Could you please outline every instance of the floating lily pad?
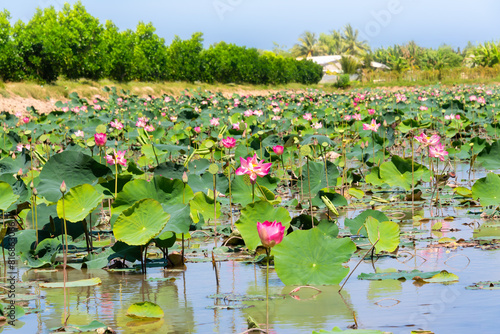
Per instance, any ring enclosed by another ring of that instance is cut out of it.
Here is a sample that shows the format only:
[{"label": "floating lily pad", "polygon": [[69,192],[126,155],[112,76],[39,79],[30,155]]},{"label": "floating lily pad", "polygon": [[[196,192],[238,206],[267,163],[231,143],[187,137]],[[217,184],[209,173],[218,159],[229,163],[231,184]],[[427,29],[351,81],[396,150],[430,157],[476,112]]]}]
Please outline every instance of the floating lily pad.
[{"label": "floating lily pad", "polygon": [[147,319],[148,318],[155,318],[159,319],[164,317],[164,312],[161,307],[154,303],[146,301],[142,302],[133,304],[128,308],[127,312],[127,316],[135,318]]},{"label": "floating lily pad", "polygon": [[357,216],[355,218],[351,219],[346,218],[344,223],[347,228],[348,226],[352,235],[356,235],[361,234],[359,235],[367,236],[367,232],[364,226],[365,221],[368,217],[372,217],[379,221],[389,221],[389,218],[383,213],[379,211],[375,210],[365,210]]},{"label": "floating lily pad", "polygon": [[411,271],[403,271],[383,273],[362,273],[358,275],[358,279],[367,280],[376,280],[389,279],[410,280],[418,276],[423,279],[432,277],[440,273],[439,271],[429,272],[422,272],[418,270]]},{"label": "floating lily pad", "polygon": [[[66,282],[66,286],[67,288],[78,287],[86,287],[100,285],[102,282],[100,278],[96,277],[96,278],[73,281]],[[64,282],[51,282],[49,283],[40,283],[39,286],[43,288],[63,288],[64,286]]]},{"label": "floating lily pad", "polygon": [[468,286],[467,285],[466,289],[471,290],[500,290],[500,281],[481,281]]},{"label": "floating lily pad", "polygon": [[423,278],[423,281],[429,283],[440,283],[455,282],[459,280],[458,276],[445,270],[444,270],[439,273],[427,279]]}]

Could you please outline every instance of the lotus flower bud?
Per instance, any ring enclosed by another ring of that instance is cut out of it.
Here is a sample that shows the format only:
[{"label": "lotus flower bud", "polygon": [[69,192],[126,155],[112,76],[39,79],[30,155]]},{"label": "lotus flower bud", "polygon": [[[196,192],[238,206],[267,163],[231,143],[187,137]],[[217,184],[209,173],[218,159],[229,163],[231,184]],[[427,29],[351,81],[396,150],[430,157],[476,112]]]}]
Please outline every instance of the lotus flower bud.
[{"label": "lotus flower bud", "polygon": [[63,194],[67,191],[67,187],[66,186],[65,181],[63,181],[60,187],[61,194],[62,192]]}]

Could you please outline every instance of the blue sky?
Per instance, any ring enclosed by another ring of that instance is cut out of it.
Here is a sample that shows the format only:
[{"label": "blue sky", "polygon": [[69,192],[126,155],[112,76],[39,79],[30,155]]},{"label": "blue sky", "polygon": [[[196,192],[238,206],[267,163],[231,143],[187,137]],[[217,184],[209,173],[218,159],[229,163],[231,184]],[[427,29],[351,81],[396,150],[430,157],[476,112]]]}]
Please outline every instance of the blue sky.
[{"label": "blue sky", "polygon": [[[341,29],[347,22],[359,30],[363,39],[367,40],[372,47],[387,46],[414,40],[421,46],[436,47],[444,43],[457,47],[464,47],[468,41],[475,43],[500,39],[500,21],[498,17],[500,10],[500,1],[494,0],[465,1],[461,0],[322,0],[185,0],[181,1],[161,0],[83,0],[82,2],[89,13],[98,18],[104,23],[107,19],[111,20],[121,29],[134,29],[138,21],[152,22],[160,36],[165,38],[167,45],[177,35],[184,39],[189,38],[193,32],[202,31],[206,46],[222,40],[231,43],[264,49],[273,49],[273,41],[287,48],[293,47],[301,33],[307,30],[318,33]],[[73,3],[76,1],[52,0],[17,0],[3,2],[3,8],[10,11],[14,21],[20,19],[26,22],[31,18],[37,7],[44,8],[50,6],[60,9],[65,2]]]}]

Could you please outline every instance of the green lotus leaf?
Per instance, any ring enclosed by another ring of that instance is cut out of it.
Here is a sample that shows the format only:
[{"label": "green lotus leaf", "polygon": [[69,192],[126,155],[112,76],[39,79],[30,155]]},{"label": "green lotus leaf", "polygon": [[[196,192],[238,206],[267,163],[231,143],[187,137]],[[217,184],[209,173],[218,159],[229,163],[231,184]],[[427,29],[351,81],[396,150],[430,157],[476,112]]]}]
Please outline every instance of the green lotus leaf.
[{"label": "green lotus leaf", "polygon": [[85,183],[94,185],[98,182],[99,178],[103,178],[114,175],[110,168],[104,165],[99,163],[91,157],[82,153],[74,151],[65,151],[49,157],[50,158],[44,166],[39,176],[40,182],[37,187],[39,195],[44,197],[51,202],[57,202],[62,196],[60,189],[62,181],[65,181],[67,188],[70,189],[74,187]]},{"label": "green lotus leaf", "polygon": [[413,164],[413,178],[412,175],[412,164],[411,159],[404,159],[398,156],[393,156],[390,161],[380,164],[380,178],[386,183],[393,187],[400,187],[406,190],[410,190],[412,187],[412,180],[414,184],[421,180],[429,180],[430,174],[429,170],[426,167],[415,162]]},{"label": "green lotus leaf", "polygon": [[127,316],[135,318],[164,318],[164,311],[157,304],[146,301],[145,302],[135,303],[130,306],[127,311]]},{"label": "green lotus leaf", "polygon": [[323,188],[337,185],[337,179],[340,174],[337,166],[332,163],[328,161],[327,164],[327,170],[325,173],[325,164],[322,162],[309,162],[309,173],[308,171],[307,164],[302,165],[302,180],[299,181],[299,188],[302,184],[304,194],[308,194],[310,189],[311,196],[315,194]]},{"label": "green lotus leaf", "polygon": [[346,218],[344,223],[346,227],[349,227],[351,235],[362,235],[366,237],[367,233],[366,229],[364,225],[365,222],[368,217],[372,217],[380,221],[388,221],[389,219],[385,214],[379,211],[375,210],[365,210],[353,219]]},{"label": "green lotus leaf", "polygon": [[[65,286],[68,288],[75,287],[86,287],[100,285],[102,282],[100,278],[99,277],[95,277],[95,278],[88,279],[84,279],[75,281],[66,282]],[[63,288],[64,286],[64,282],[50,282],[48,283],[41,283],[38,285],[42,288]]]},{"label": "green lotus leaf", "polygon": [[94,187],[88,184],[83,184],[72,188],[64,197],[64,214],[63,211],[63,198],[60,199],[57,204],[57,213],[60,218],[65,218],[69,221],[74,223],[82,221],[84,219],[100,205],[104,196],[94,189]]},{"label": "green lotus leaf", "polygon": [[[8,317],[7,318],[8,320],[10,308],[12,304],[2,303],[0,303],[0,316]],[[17,305],[14,305],[15,318],[16,320],[25,315],[26,313],[25,309],[21,306]]]},{"label": "green lotus leaf", "polygon": [[8,183],[0,181],[0,211],[6,211],[10,206],[16,202],[19,197],[19,195],[14,194],[14,192],[12,188]]},{"label": "green lotus leaf", "polygon": [[289,212],[283,207],[276,208],[266,201],[260,201],[249,204],[241,210],[241,215],[239,219],[235,224],[235,225],[242,236],[248,249],[253,250],[262,243],[257,231],[257,222],[272,221],[281,222],[285,227],[285,231],[289,228],[291,220]]},{"label": "green lotus leaf", "polygon": [[338,239],[325,236],[323,232],[317,228],[302,231],[298,230],[293,232],[285,237],[282,242],[273,248],[276,272],[281,280],[285,285],[331,285],[340,283],[349,272],[349,268],[344,267],[343,264],[349,260],[356,249],[355,244],[348,238],[344,238]]},{"label": "green lotus leaf", "polygon": [[380,222],[376,219],[370,216],[366,218],[365,225],[370,243],[373,245],[375,244],[375,249],[376,253],[380,253],[381,251],[392,252],[398,247],[400,241],[399,237],[400,233],[399,225],[391,221],[386,221]]},{"label": "green lotus leaf", "polygon": [[221,204],[217,201],[216,206],[215,218],[214,215],[214,199],[202,192],[197,192],[194,197],[189,203],[191,212],[191,217],[196,225],[199,221],[199,214],[201,214],[205,220],[210,219],[214,219],[220,217],[221,211]]},{"label": "green lotus leaf", "polygon": [[459,280],[458,276],[445,270],[444,270],[439,273],[429,278],[423,280],[428,283],[442,283],[455,282]]},{"label": "green lotus leaf", "polygon": [[118,214],[138,201],[147,198],[153,199],[159,202],[168,213],[167,209],[171,206],[179,204],[188,203],[194,196],[191,188],[180,180],[176,179],[171,180],[162,176],[155,176],[150,182],[142,179],[133,180],[124,185],[122,192],[118,193],[112,209],[113,214]]},{"label": "green lotus leaf", "polygon": [[387,272],[381,273],[362,273],[358,275],[358,279],[367,280],[378,280],[389,279],[408,280],[412,279],[417,276],[418,276],[424,279],[426,278],[430,278],[435,275],[441,273],[438,271],[428,272],[424,272],[417,270],[410,271]]},{"label": "green lotus leaf", "polygon": [[486,177],[477,180],[472,187],[472,196],[475,201],[479,199],[480,203],[483,207],[490,206],[498,207],[500,204],[500,176],[493,173],[488,173]]},{"label": "green lotus leaf", "polygon": [[137,202],[131,207],[123,211],[117,219],[113,227],[113,232],[117,240],[122,241],[132,246],[137,246],[146,245],[148,242],[159,234],[168,222],[170,215],[165,212],[158,201],[151,199],[144,199]]}]

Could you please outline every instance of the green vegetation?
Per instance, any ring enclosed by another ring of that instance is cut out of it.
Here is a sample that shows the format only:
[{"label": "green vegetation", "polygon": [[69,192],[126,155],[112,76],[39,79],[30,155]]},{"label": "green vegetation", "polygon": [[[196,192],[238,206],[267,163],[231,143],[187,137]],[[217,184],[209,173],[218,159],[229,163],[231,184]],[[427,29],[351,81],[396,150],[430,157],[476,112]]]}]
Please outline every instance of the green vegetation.
[{"label": "green vegetation", "polygon": [[308,84],[320,82],[322,75],[322,67],[307,60],[301,61],[276,55],[271,52],[261,54],[258,50],[221,42],[204,49],[202,33],[195,33],[188,41],[176,37],[169,46],[155,32],[154,26],[150,23],[139,22],[135,31],[129,30],[121,31],[109,20],[103,26],[99,20],[88,13],[80,1],[73,6],[66,4],[59,13],[52,7],[38,10],[28,23],[18,21],[12,26],[10,22],[10,15],[8,11],[0,12],[0,79],[4,81],[16,81],[31,80],[39,82],[51,83],[60,78],[74,80],[83,78],[92,80],[109,79],[121,82],[136,81],[178,81],[215,83],[283,84],[293,82]]}]

